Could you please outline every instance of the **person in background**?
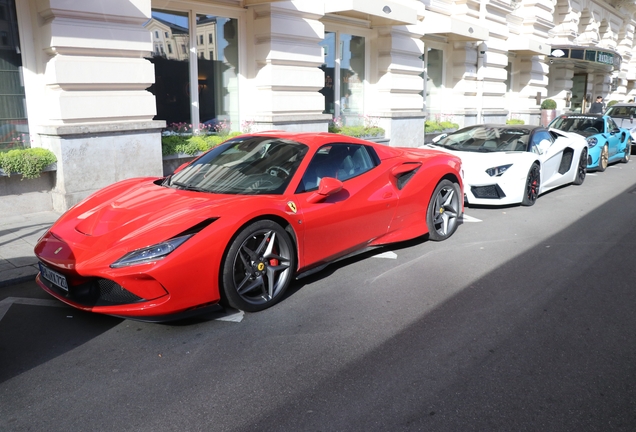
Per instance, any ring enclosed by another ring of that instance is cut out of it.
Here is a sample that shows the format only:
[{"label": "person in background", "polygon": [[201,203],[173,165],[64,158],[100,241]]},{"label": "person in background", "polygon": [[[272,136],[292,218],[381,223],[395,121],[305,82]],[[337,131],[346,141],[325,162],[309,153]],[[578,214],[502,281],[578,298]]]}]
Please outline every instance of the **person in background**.
[{"label": "person in background", "polygon": [[605,109],[605,105],[603,101],[603,97],[601,96],[597,96],[596,101],[591,104],[589,111],[590,114],[594,113],[601,114],[603,113]]}]

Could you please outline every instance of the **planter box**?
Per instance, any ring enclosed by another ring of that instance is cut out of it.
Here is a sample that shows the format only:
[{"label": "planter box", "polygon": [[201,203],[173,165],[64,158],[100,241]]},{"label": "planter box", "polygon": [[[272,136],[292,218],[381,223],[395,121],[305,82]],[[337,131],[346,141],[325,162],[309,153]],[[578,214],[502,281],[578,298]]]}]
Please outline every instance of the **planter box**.
[{"label": "planter box", "polygon": [[[54,163],[47,166],[43,169],[43,173],[46,172],[56,171],[57,169],[57,163]],[[8,175],[4,170],[0,169],[0,176],[4,176],[8,177]],[[22,180],[22,176],[18,173],[11,173],[11,176],[19,176]],[[37,180],[35,179],[24,179],[27,180]]]},{"label": "planter box", "polygon": [[432,143],[432,140],[437,137],[443,134],[449,134],[456,131],[456,129],[449,129],[444,131],[436,132],[425,132],[424,139],[424,144]]},{"label": "planter box", "polygon": [[0,217],[4,217],[53,210],[52,191],[55,186],[56,180],[56,171],[54,167],[50,167],[47,171],[43,172],[40,177],[33,179],[23,179],[22,175],[16,173],[8,177],[3,171],[0,177]]},{"label": "planter box", "polygon": [[168,155],[163,156],[163,175],[166,176],[170,175],[180,166],[184,163],[189,162],[193,160],[203,152],[199,152],[195,155],[183,154],[183,153]]}]

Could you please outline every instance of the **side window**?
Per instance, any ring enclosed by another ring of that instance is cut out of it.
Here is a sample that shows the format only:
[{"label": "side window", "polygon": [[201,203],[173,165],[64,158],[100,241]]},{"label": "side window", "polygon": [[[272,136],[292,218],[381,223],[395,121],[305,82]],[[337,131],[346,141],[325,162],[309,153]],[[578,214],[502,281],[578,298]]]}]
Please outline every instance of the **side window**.
[{"label": "side window", "polygon": [[299,193],[317,189],[321,179],[325,177],[331,177],[343,181],[353,178],[372,169],[378,165],[378,159],[373,149],[364,145],[339,143],[337,144],[329,144],[322,147],[315,154],[307,168],[299,186],[296,192]]},{"label": "side window", "polygon": [[618,128],[618,127],[614,121],[610,118],[607,119],[608,132],[612,132],[614,130]]},{"label": "side window", "polygon": [[541,130],[534,133],[531,139],[531,151],[537,154],[542,154],[553,144],[554,140],[553,136],[549,132],[544,130]]}]

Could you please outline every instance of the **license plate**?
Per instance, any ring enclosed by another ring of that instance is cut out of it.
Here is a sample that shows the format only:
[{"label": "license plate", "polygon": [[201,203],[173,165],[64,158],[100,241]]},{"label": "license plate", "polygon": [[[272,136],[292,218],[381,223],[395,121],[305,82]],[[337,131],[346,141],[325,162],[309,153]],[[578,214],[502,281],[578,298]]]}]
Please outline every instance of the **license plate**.
[{"label": "license plate", "polygon": [[43,277],[58,287],[68,292],[68,286],[67,281],[65,276],[52,270],[45,266],[39,263],[40,272]]}]

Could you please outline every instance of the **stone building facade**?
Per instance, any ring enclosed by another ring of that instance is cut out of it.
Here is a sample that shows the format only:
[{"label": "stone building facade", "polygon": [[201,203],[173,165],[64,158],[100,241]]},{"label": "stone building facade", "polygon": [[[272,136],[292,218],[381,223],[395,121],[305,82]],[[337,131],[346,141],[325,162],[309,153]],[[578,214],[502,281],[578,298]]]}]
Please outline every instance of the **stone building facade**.
[{"label": "stone building facade", "polygon": [[32,145],[50,149],[59,157],[51,206],[62,211],[103,186],[131,176],[158,176],[162,175],[161,134],[165,127],[183,123],[195,130],[224,127],[236,130],[268,130],[326,131],[333,118],[348,124],[371,122],[384,128],[390,146],[417,146],[423,144],[425,119],[452,120],[461,126],[517,118],[534,125],[539,123],[541,101],[548,97],[557,101],[559,111],[586,110],[592,96],[623,101],[636,97],[636,61],[634,57],[635,3],[621,0],[165,0],[0,0],[0,51],[8,52],[1,61],[14,66],[0,81],[12,80],[13,93],[0,99],[0,129],[5,149],[17,137],[27,136]]}]

